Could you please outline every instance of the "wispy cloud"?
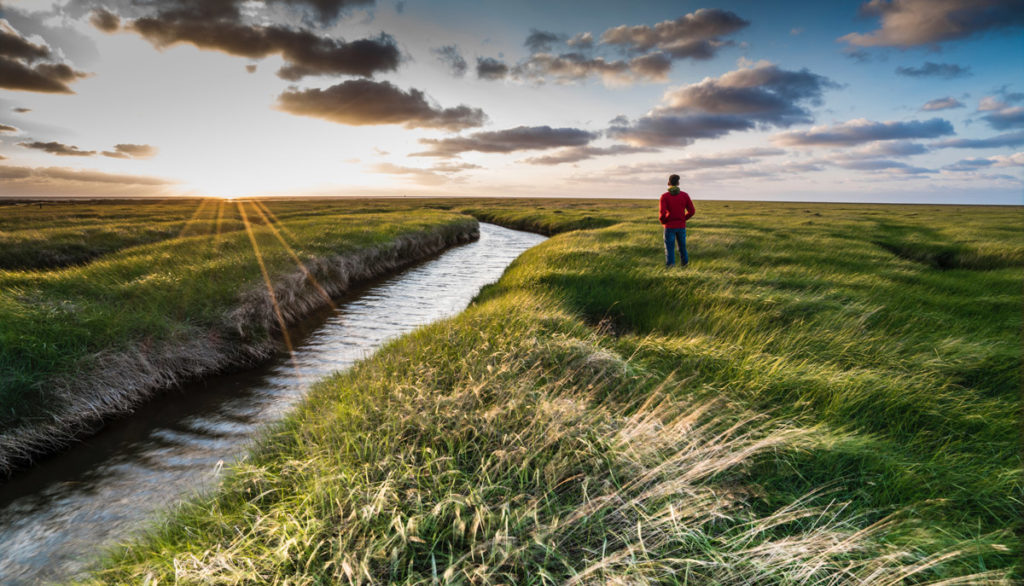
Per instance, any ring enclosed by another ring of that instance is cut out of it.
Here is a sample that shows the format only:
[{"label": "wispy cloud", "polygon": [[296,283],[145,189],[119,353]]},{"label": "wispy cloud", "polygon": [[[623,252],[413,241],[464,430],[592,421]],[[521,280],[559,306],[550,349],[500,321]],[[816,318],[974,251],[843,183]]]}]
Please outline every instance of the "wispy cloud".
[{"label": "wispy cloud", "polygon": [[960,101],[952,97],[946,97],[927,101],[920,109],[924,111],[936,111],[966,107]]},{"label": "wispy cloud", "polygon": [[555,148],[585,145],[598,137],[596,133],[574,128],[554,128],[546,126],[520,126],[503,130],[478,132],[463,136],[441,139],[420,139],[420,143],[428,146],[428,150],[413,155],[418,156],[452,157],[461,153],[472,151],[487,153],[507,153],[524,150],[542,150]]},{"label": "wispy cloud", "polygon": [[902,76],[920,78],[931,77],[935,78],[952,79],[966,77],[971,75],[970,67],[963,67],[956,64],[925,62],[921,67],[911,67],[901,66],[896,68],[895,73]]},{"label": "wispy cloud", "polygon": [[907,139],[934,138],[954,134],[953,125],[940,117],[924,121],[911,121],[905,122],[897,121],[877,122],[864,119],[857,119],[833,126],[818,126],[806,131],[793,131],[779,134],[773,139],[777,144],[789,146],[851,146],[876,141]]}]

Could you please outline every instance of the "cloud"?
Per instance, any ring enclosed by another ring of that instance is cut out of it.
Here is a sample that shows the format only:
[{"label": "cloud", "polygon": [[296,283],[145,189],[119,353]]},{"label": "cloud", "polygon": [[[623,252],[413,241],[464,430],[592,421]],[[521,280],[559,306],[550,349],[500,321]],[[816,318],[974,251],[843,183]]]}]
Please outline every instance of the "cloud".
[{"label": "cloud", "polygon": [[0,194],[21,196],[36,195],[94,195],[98,196],[129,195],[161,195],[167,193],[167,187],[176,182],[152,176],[113,174],[92,170],[81,170],[62,167],[25,167],[0,165]]},{"label": "cloud", "polygon": [[104,151],[100,153],[107,157],[127,159],[146,159],[151,158],[157,154],[157,149],[151,145],[143,144],[117,144],[112,151]]},{"label": "cloud", "polygon": [[561,42],[565,40],[565,35],[536,29],[532,29],[523,45],[529,48],[533,53],[542,52],[546,52],[551,50],[553,45]]},{"label": "cloud", "polygon": [[1017,167],[1024,166],[1024,152],[1019,152],[1009,155],[1000,155],[984,158],[972,158],[964,159],[943,168],[946,170],[955,171],[975,171],[987,168],[1012,167]]},{"label": "cloud", "polygon": [[488,57],[477,57],[476,70],[478,79],[494,80],[503,79],[508,75],[510,68],[503,62],[497,59]]},{"label": "cloud", "polygon": [[570,47],[582,50],[591,49],[594,45],[594,38],[591,32],[585,32],[583,33],[579,33],[573,36],[566,41],[566,44]]},{"label": "cloud", "polygon": [[88,75],[73,69],[69,64],[49,61],[45,62],[37,62],[43,60],[52,60],[52,53],[49,46],[30,41],[21,35],[6,19],[0,18],[0,88],[47,93],[74,93],[67,84]]},{"label": "cloud", "polygon": [[443,63],[448,67],[453,76],[462,78],[468,70],[468,64],[456,45],[447,45],[432,49],[431,52]]},{"label": "cloud", "polygon": [[93,26],[101,31],[108,33],[112,33],[118,31],[121,26],[121,20],[119,16],[104,8],[100,8],[93,11],[90,17],[90,22]]},{"label": "cloud", "polygon": [[428,145],[429,150],[414,154],[414,156],[427,156],[452,157],[463,152],[474,151],[488,153],[506,153],[522,150],[542,150],[561,147],[584,146],[599,136],[595,133],[575,128],[554,128],[545,125],[532,127],[520,126],[503,130],[477,132],[469,135],[442,139],[420,139],[419,143]]},{"label": "cloud", "polygon": [[979,101],[978,112],[987,112],[980,117],[987,122],[994,129],[1001,130],[1024,127],[1024,106],[1015,106],[1010,104],[1024,102],[1024,93],[1004,93],[1002,99],[992,96],[988,96]]},{"label": "cloud", "polygon": [[935,148],[967,148],[976,149],[993,148],[1016,147],[1024,145],[1024,130],[1014,132],[1006,133],[993,137],[981,139],[967,139],[963,138],[942,140],[931,144]]},{"label": "cloud", "polygon": [[632,123],[620,119],[613,122],[608,135],[636,145],[650,146],[691,144],[696,138],[714,138],[733,131],[772,126],[781,127],[813,121],[806,105],[820,105],[824,89],[839,87],[829,79],[806,70],[794,71],[783,70],[770,63],[761,62],[723,74],[717,78],[707,78],[697,83],[669,90],[665,93],[660,104],[647,115]]},{"label": "cloud", "polygon": [[18,145],[27,148],[39,150],[59,156],[94,156],[97,151],[86,151],[80,150],[77,146],[69,145],[53,141],[47,142],[36,141],[32,142],[19,142]]},{"label": "cloud", "polygon": [[895,73],[902,76],[919,78],[926,77],[935,77],[949,79],[968,77],[972,75],[969,67],[961,67],[960,65],[943,63],[925,62],[923,66],[917,68],[901,66],[896,68]]},{"label": "cloud", "polygon": [[13,133],[19,132],[19,129],[13,126],[8,125],[4,124],[0,124],[0,132],[15,132]]},{"label": "cloud", "polygon": [[733,33],[751,24],[731,11],[716,9],[700,9],[692,13],[671,21],[663,21],[653,26],[641,25],[630,26],[624,25],[608,29],[601,35],[601,44],[616,46],[627,52],[634,53],[646,52],[655,49],[677,58],[709,59],[714,56],[718,48],[726,44],[720,37]]},{"label": "cloud", "polygon": [[404,91],[387,81],[349,80],[324,89],[290,90],[278,96],[277,109],[293,114],[318,118],[342,124],[355,125],[401,124],[407,128],[437,128],[454,131],[483,125],[487,117],[481,109],[462,105],[451,108],[443,108],[433,105],[422,91],[415,89]]},{"label": "cloud", "polygon": [[880,159],[873,160],[855,160],[834,162],[835,165],[845,169],[861,171],[885,171],[900,174],[905,174],[912,175],[933,173],[936,171],[925,168],[916,167],[900,161]]},{"label": "cloud", "polygon": [[651,81],[664,81],[671,67],[671,60],[662,53],[653,53],[636,57],[628,61],[621,60],[609,61],[601,57],[588,57],[581,53],[574,52],[555,55],[544,53],[534,54],[526,61],[516,66],[512,71],[513,77],[540,80],[550,77],[560,82],[580,81],[594,75],[601,76],[607,85],[628,84],[638,80]]},{"label": "cloud", "polygon": [[900,122],[896,121],[878,122],[862,119],[855,119],[832,127],[818,126],[806,131],[796,131],[778,134],[773,140],[778,144],[792,146],[850,146],[874,141],[925,138],[934,138],[955,133],[952,124],[942,118],[934,118],[926,121],[918,121]]},{"label": "cloud", "polygon": [[[318,21],[322,24],[330,24],[336,21],[340,17],[342,13],[352,7],[365,6],[371,6],[375,4],[375,0],[271,0],[267,3],[280,3],[294,6],[303,7],[311,11]],[[402,12],[399,8],[398,12]]]},{"label": "cloud", "polygon": [[642,117],[634,122],[611,126],[607,133],[610,138],[619,139],[636,146],[685,146],[693,143],[696,138],[716,138],[734,131],[749,130],[755,127],[755,123],[741,116],[708,114],[689,114],[684,116],[673,116],[663,115]]},{"label": "cloud", "polygon": [[452,176],[464,171],[481,168],[481,166],[467,163],[440,163],[428,168],[402,166],[390,163],[379,163],[370,167],[371,172],[411,177],[414,182],[424,185],[436,185],[448,183],[458,179]]},{"label": "cloud", "polygon": [[631,154],[638,153],[656,152],[657,149],[620,144],[607,147],[601,147],[581,146],[564,148],[550,155],[528,158],[521,161],[529,164],[540,165],[556,165],[566,163],[571,163],[602,156]]},{"label": "cloud", "polygon": [[963,103],[952,97],[943,98],[931,100],[927,102],[922,106],[921,110],[926,111],[935,111],[965,107]]},{"label": "cloud", "polygon": [[861,159],[866,158],[891,157],[907,157],[926,153],[930,151],[928,147],[919,143],[898,140],[896,141],[881,141],[869,143],[864,146],[843,154],[846,157],[852,159],[857,158]]},{"label": "cloud", "polygon": [[850,33],[838,39],[855,46],[910,47],[924,45],[932,45],[947,41],[962,39],[1001,29],[1013,29],[1024,26],[1024,0],[872,0],[861,6],[862,15],[879,17],[881,28],[866,34]]},{"label": "cloud", "polygon": [[[388,34],[348,42],[331,36],[322,36],[304,28],[294,28],[271,24],[251,24],[242,9],[244,3],[239,0],[171,0],[158,3],[159,11],[126,22],[124,28],[135,32],[159,49],[180,44],[189,44],[204,50],[215,50],[231,55],[256,59],[279,54],[287,63],[277,72],[281,78],[293,81],[312,75],[351,75],[367,77],[397,69],[401,59],[400,52],[394,39]],[[348,7],[371,4],[370,0],[272,0],[271,3],[284,4],[309,11],[318,21],[325,24],[331,22]]]},{"label": "cloud", "polygon": [[16,107],[11,109],[17,113],[27,113],[32,111],[32,109],[25,107]]}]

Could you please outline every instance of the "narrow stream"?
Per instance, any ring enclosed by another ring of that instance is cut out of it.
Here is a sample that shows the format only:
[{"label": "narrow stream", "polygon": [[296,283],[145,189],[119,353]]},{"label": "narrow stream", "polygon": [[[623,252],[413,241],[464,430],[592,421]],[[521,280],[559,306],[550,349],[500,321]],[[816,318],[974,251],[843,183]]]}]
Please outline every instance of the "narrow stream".
[{"label": "narrow stream", "polygon": [[507,267],[522,252],[545,239],[541,236],[481,223],[479,240],[453,249],[390,278],[373,283],[339,302],[338,309],[299,325],[292,337],[301,377],[286,354],[256,369],[214,377],[161,395],[130,416],[111,423],[104,430],[0,484],[0,585],[58,583],[78,576],[104,547],[124,541],[179,500],[216,485],[225,465],[242,456],[261,427],[282,417],[303,395],[309,383],[369,355],[389,339],[463,310],[484,284],[496,281]]}]

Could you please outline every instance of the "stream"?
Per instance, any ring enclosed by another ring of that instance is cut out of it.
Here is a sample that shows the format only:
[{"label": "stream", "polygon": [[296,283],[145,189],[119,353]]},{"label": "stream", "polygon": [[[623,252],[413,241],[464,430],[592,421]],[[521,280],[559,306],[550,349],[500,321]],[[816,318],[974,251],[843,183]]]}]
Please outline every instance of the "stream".
[{"label": "stream", "polygon": [[336,301],[338,310],[328,310],[297,325],[292,331],[295,359],[283,352],[258,368],[208,378],[156,396],[129,416],[110,422],[102,431],[0,483],[0,585],[59,583],[80,576],[103,550],[126,541],[159,518],[177,502],[216,486],[226,466],[244,455],[261,428],[285,415],[303,396],[310,383],[370,355],[385,342],[418,327],[461,312],[484,285],[496,281],[515,258],[545,237],[481,223],[479,240],[449,250],[389,278],[374,281]]}]

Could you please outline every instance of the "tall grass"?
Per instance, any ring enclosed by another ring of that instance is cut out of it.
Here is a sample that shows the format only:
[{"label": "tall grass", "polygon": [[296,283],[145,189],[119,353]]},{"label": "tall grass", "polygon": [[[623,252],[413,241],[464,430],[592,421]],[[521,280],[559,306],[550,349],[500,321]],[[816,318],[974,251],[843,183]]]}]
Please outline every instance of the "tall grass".
[{"label": "tall grass", "polygon": [[[791,584],[1008,583],[1020,576],[1021,484],[1019,375],[1021,258],[1020,210],[722,203],[701,205],[690,228],[691,264],[687,269],[664,269],[652,203],[559,201],[472,201],[461,208],[490,221],[554,232],[573,229],[588,215],[595,228],[563,234],[525,253],[466,313],[397,340],[355,368],[320,383],[299,411],[268,433],[218,492],[182,505],[144,539],[112,554],[95,581],[207,583],[778,583]],[[893,252],[878,241],[903,246],[954,246],[957,266]]]},{"label": "tall grass", "polygon": [[[26,444],[38,447],[58,441],[103,417],[129,408],[149,392],[171,386],[180,380],[265,357],[274,347],[279,315],[289,321],[328,302],[323,292],[340,293],[357,281],[378,275],[470,237],[476,222],[464,216],[434,212],[415,215],[325,213],[315,207],[272,228],[268,215],[252,203],[203,202],[178,208],[179,217],[191,213],[184,222],[171,222],[175,235],[157,242],[123,248],[80,266],[43,270],[0,270],[0,472],[27,453]],[[123,218],[122,244],[149,222],[149,208],[142,206],[139,217]],[[39,229],[40,238],[21,241],[30,250],[50,244],[44,237],[61,227]],[[104,230],[117,232],[118,223],[103,219]],[[249,229],[230,231],[244,220],[251,224]]]}]

